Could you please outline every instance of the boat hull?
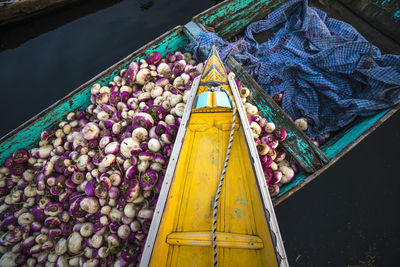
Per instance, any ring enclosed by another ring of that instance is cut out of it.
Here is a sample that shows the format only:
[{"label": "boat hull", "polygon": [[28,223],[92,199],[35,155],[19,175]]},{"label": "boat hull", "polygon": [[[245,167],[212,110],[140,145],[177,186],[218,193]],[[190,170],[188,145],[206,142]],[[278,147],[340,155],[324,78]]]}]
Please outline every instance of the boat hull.
[{"label": "boat hull", "polygon": [[[127,67],[132,60],[137,60],[149,53],[156,50],[165,55],[167,51],[184,50],[185,45],[189,43],[192,33],[183,27],[178,26],[124,58],[119,62],[105,70],[67,95],[8,134],[0,139],[0,165],[18,148],[32,148],[38,145],[40,132],[55,127],[57,123],[64,119],[67,113],[86,108],[90,103],[90,88],[93,83],[100,83],[106,85],[122,69]],[[259,1],[225,1],[201,13],[191,20],[197,24],[205,31],[214,31],[224,38],[230,39],[240,35],[248,24],[256,20],[261,19],[285,1],[275,0],[261,0]],[[400,105],[390,109],[384,110],[374,116],[360,119],[337,134],[320,149],[331,161],[312,174],[302,172],[289,184],[282,187],[278,196],[273,198],[273,204],[277,205],[316,178],[371,133],[398,110]],[[366,23],[352,13],[353,19],[347,22],[352,24],[370,40],[388,43],[384,33],[374,30]],[[265,102],[262,98],[253,98],[252,103],[258,106],[260,110],[264,110]],[[335,5],[335,9],[330,6],[328,10],[336,10],[346,16],[351,13],[343,11],[340,6]],[[389,52],[399,48],[399,44],[391,44]],[[243,82],[245,75],[241,75],[237,78]],[[253,92],[258,91],[252,87]],[[386,48],[378,45],[381,49]],[[264,91],[259,93],[263,95]],[[265,116],[270,114],[261,114]]]},{"label": "boat hull", "polygon": [[[211,232],[213,207],[214,199],[228,144],[232,118],[231,112],[219,113],[193,113],[189,123],[170,190],[149,266],[211,266],[213,262],[211,242]],[[242,128],[237,118],[230,159],[221,193],[221,199],[217,217],[217,233],[218,263],[222,266],[278,266],[276,256],[263,206]]]}]

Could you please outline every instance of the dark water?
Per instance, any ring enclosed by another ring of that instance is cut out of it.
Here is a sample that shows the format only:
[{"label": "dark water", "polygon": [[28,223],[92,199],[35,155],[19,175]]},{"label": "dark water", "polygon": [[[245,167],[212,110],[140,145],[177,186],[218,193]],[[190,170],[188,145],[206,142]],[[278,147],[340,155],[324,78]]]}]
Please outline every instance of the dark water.
[{"label": "dark water", "polygon": [[[166,0],[148,1],[102,1],[89,1],[26,23],[0,30],[0,84],[1,92],[0,119],[1,125],[0,136],[5,134],[94,76],[159,35],[178,25],[185,24],[196,14],[212,6],[216,1],[170,1]],[[397,168],[400,164],[400,114],[395,114],[392,118],[316,180],[276,207],[276,213],[291,266],[348,266],[352,265],[377,266],[399,266],[397,258],[400,253],[400,176]]]},{"label": "dark water", "polygon": [[359,265],[364,262],[366,266],[399,266],[400,245],[400,193],[399,157],[400,141],[400,113],[393,116],[362,142],[314,181],[275,208],[283,240],[292,266],[340,266]]},{"label": "dark water", "polygon": [[[187,23],[196,14],[212,6],[216,2],[208,0],[194,2],[190,1],[148,0],[127,0],[125,1],[114,1],[114,5],[78,19],[36,37],[22,44],[18,48],[5,50],[0,53],[0,86],[2,94],[1,100],[10,104],[0,105],[1,123],[0,136],[4,135],[47,107],[80,85],[142,46],[175,26]],[[56,25],[66,19],[71,10],[67,9],[62,17],[57,18],[54,14],[49,18],[42,18],[39,22],[33,21],[20,25],[15,29],[4,30],[4,33],[0,32],[0,48],[16,45],[15,39],[23,39],[24,33],[28,34],[29,30],[41,32],[35,24],[44,25]],[[81,9],[75,5],[72,10],[84,15],[89,7],[85,6]],[[94,6],[96,1],[91,1]],[[105,1],[100,1],[103,6]]]}]

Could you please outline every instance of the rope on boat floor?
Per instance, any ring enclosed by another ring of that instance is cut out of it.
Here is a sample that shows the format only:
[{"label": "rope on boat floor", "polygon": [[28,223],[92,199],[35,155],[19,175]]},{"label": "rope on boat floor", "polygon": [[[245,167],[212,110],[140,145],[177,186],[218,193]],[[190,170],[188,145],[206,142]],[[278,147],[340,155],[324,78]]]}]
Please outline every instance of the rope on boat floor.
[{"label": "rope on boat floor", "polygon": [[230,155],[232,143],[233,143],[233,138],[235,126],[236,110],[236,108],[233,100],[232,97],[227,90],[220,86],[219,89],[225,92],[228,96],[232,106],[232,126],[230,134],[229,142],[226,154],[225,159],[224,165],[222,170],[221,175],[216,193],[215,198],[213,209],[213,214],[212,237],[212,242],[214,261],[214,267],[218,267],[217,256],[216,236],[217,226],[217,218],[218,202],[220,195],[228,163]]}]

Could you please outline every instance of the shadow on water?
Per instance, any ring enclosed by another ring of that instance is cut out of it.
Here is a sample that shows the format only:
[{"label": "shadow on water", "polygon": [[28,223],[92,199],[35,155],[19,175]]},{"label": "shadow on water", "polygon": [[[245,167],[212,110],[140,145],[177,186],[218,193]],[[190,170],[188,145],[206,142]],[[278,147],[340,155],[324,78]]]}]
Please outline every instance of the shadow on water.
[{"label": "shadow on water", "polygon": [[42,34],[53,30],[61,26],[70,22],[86,16],[90,14],[109,7],[123,0],[90,0],[86,1],[79,1],[49,12],[31,18],[27,20],[16,22],[9,25],[0,26],[0,52],[9,49],[13,49],[30,40]]}]

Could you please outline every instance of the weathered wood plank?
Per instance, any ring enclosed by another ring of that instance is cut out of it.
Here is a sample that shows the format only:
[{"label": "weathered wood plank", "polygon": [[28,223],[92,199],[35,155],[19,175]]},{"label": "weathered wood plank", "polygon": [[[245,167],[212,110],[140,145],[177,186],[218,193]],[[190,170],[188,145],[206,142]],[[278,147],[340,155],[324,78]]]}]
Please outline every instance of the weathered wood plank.
[{"label": "weathered wood plank", "polygon": [[[364,0],[360,1],[340,0],[310,0],[308,5],[321,9],[331,17],[347,22],[353,26],[369,41],[380,48],[384,53],[400,54],[400,13],[400,3],[396,5],[394,0]],[[261,0],[259,1],[225,1],[201,13],[193,18],[194,21],[202,25],[207,31],[218,33],[219,36],[225,39],[231,39],[239,35],[243,35],[244,30],[250,23],[265,18],[272,11],[287,1],[277,0]],[[267,33],[261,34],[257,39],[265,41]]]},{"label": "weathered wood plank", "polygon": [[192,20],[203,25],[209,32],[216,32],[221,37],[225,39],[229,39],[242,33],[246,26],[252,21],[256,21],[264,18],[269,13],[287,0],[263,0],[259,1],[247,0],[242,0],[240,1],[225,1],[205,11],[194,17]]},{"label": "weathered wood plank", "polygon": [[242,82],[251,92],[251,96],[250,101],[258,107],[262,116],[275,123],[277,126],[285,128],[288,134],[287,138],[282,143],[285,148],[295,159],[305,172],[311,173],[316,171],[329,162],[329,160],[320,149],[316,147],[306,135],[302,131],[298,130],[294,124],[283,110],[276,103],[241,66],[234,58],[230,57],[225,62],[227,67],[236,74],[236,78]]},{"label": "weathered wood plank", "polygon": [[13,21],[7,21],[7,24],[2,25],[0,22],[0,52],[9,49],[13,49],[38,36],[58,28],[66,24],[84,17],[88,15],[110,7],[123,0],[87,0],[85,1],[78,1],[69,5],[66,7],[57,8],[56,10],[51,9],[51,11],[37,14],[32,14],[32,17],[27,17],[27,21],[14,21],[18,23],[13,23]]}]

